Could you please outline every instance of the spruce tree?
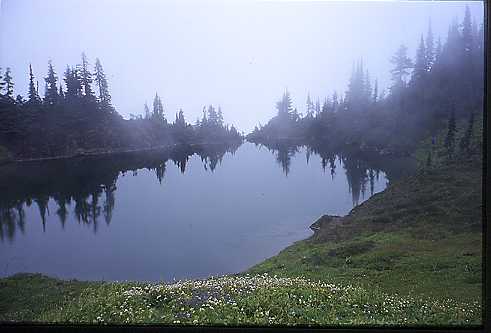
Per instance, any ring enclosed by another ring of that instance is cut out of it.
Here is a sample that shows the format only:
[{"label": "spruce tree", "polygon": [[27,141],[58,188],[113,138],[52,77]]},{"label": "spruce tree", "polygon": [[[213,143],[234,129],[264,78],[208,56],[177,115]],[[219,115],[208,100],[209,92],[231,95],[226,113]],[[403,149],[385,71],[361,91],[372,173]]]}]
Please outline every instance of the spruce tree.
[{"label": "spruce tree", "polygon": [[49,61],[48,64],[48,74],[46,78],[45,79],[46,84],[46,88],[44,100],[47,105],[55,105],[58,99],[57,82],[57,78],[51,61]]}]

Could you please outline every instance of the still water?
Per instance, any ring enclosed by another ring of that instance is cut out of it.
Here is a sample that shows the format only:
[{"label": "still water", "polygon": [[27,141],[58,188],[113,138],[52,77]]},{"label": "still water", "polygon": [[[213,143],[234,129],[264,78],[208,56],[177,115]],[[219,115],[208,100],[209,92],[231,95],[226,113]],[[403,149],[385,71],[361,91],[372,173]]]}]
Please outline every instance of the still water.
[{"label": "still water", "polygon": [[38,272],[57,277],[85,280],[167,280],[205,277],[242,271],[277,253],[294,242],[312,235],[309,226],[322,214],[345,215],[355,205],[384,189],[391,178],[397,178],[401,172],[400,164],[378,162],[374,165],[351,157],[318,153],[306,147],[291,147],[275,150],[246,143],[238,147],[185,148],[169,153],[148,153],[127,157],[83,158],[54,162],[33,163],[21,166],[10,165],[0,168],[0,277],[20,272]]}]

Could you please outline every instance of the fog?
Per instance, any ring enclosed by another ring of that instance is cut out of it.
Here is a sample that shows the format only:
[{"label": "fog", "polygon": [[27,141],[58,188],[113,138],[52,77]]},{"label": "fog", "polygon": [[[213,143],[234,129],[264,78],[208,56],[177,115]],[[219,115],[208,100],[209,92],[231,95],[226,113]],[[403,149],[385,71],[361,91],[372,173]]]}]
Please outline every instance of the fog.
[{"label": "fog", "polygon": [[448,25],[455,16],[462,20],[466,3],[470,6],[472,16],[482,21],[484,5],[480,2],[394,2],[262,1],[204,1],[54,0],[46,1],[24,0],[2,0],[0,16],[0,67],[12,67],[16,94],[26,95],[28,83],[28,67],[31,62],[42,95],[48,60],[52,60],[58,75],[62,74],[67,64],[74,65],[80,61],[80,54],[84,50],[93,66],[96,56],[100,58],[108,77],[113,104],[122,115],[142,114],[145,100],[150,106],[156,90],[162,98],[167,118],[173,121],[176,110],[182,108],[188,121],[193,122],[201,114],[204,104],[221,105],[226,122],[236,124],[240,130],[247,132],[260,122],[264,124],[275,114],[274,104],[286,87],[292,93],[294,101],[300,112],[304,112],[307,94],[322,99],[336,91],[344,94],[353,62],[362,57],[373,79],[378,78],[380,90],[389,86],[390,57],[401,43],[407,45],[413,58],[421,33],[426,34],[430,17],[435,38],[446,38]]}]

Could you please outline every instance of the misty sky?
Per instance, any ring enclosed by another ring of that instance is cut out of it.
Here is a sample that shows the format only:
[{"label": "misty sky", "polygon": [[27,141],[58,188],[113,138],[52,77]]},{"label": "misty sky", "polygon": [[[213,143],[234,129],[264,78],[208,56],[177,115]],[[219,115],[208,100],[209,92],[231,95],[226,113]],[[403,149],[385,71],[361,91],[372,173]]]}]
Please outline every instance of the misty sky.
[{"label": "misty sky", "polygon": [[143,105],[146,100],[150,107],[156,90],[162,98],[167,118],[173,120],[178,109],[182,108],[188,121],[194,122],[205,104],[221,105],[227,122],[236,124],[240,130],[248,132],[259,122],[263,124],[276,113],[274,105],[285,89],[289,89],[300,112],[304,112],[307,92],[321,100],[335,90],[344,94],[354,60],[362,57],[373,78],[378,77],[380,87],[388,87],[389,81],[390,57],[401,43],[407,44],[412,58],[421,33],[426,33],[430,16],[435,35],[445,40],[449,24],[454,16],[462,20],[465,4],[469,4],[473,16],[479,24],[483,21],[483,2],[412,2],[254,1],[234,1],[94,0],[0,0],[0,67],[12,67],[15,84],[15,93],[25,95],[28,83],[28,67],[31,62],[43,96],[48,59],[52,59],[56,71],[61,76],[67,64],[74,65],[79,62],[81,52],[85,51],[92,65],[99,56],[108,77],[114,105],[123,116],[143,113]]}]

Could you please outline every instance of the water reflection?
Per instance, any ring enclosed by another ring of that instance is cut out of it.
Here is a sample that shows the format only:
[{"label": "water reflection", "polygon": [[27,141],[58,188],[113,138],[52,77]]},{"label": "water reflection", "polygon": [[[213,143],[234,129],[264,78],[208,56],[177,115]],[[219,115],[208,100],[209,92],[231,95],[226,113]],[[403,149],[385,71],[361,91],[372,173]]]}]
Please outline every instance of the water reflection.
[{"label": "water reflection", "polygon": [[[0,240],[12,240],[17,232],[24,233],[26,222],[25,208],[33,205],[37,208],[43,231],[45,231],[47,216],[55,214],[63,230],[72,213],[78,224],[90,226],[95,234],[101,223],[110,224],[115,206],[118,177],[128,174],[136,176],[139,170],[145,169],[153,171],[160,185],[164,182],[167,164],[170,160],[184,175],[189,158],[195,154],[200,157],[204,170],[214,172],[226,153],[234,154],[240,145],[213,145],[193,146],[181,145],[170,151],[148,152],[114,155],[110,157],[87,157],[57,161],[29,163],[18,165],[7,165],[0,168]],[[293,157],[304,152],[306,164],[312,163],[312,155],[318,155],[321,169],[328,173],[333,181],[338,173],[346,178],[347,185],[353,206],[369,195],[373,195],[381,172],[385,175],[389,183],[414,169],[414,164],[408,159],[392,159],[358,155],[348,152],[334,152],[321,147],[307,147],[284,142],[265,146],[274,156],[285,176],[289,177]],[[50,199],[55,203],[50,205]]]},{"label": "water reflection", "polygon": [[266,145],[262,145],[258,144],[257,146],[265,147],[274,154],[277,162],[281,167],[287,177],[291,170],[291,159],[298,153],[304,149],[306,157],[306,163],[308,164],[312,154],[318,155],[321,160],[321,167],[325,172],[328,167],[333,180],[336,174],[336,160],[343,166],[347,180],[349,190],[352,196],[353,206],[360,204],[360,196],[365,199],[368,185],[371,197],[374,193],[375,182],[379,180],[380,172],[385,173],[388,183],[401,177],[402,176],[411,172],[415,169],[415,162],[409,158],[385,158],[368,154],[363,155],[358,153],[356,154],[348,151],[342,152],[336,152],[329,150],[321,146],[308,146],[298,145],[285,141]]},{"label": "water reflection", "polygon": [[16,230],[25,233],[25,216],[24,207],[30,207],[33,203],[37,206],[44,232],[46,228],[46,217],[51,214],[48,204],[51,198],[57,204],[55,213],[58,217],[62,228],[64,228],[72,205],[74,215],[79,224],[91,225],[95,234],[99,225],[103,220],[109,226],[116,201],[115,194],[117,189],[116,182],[119,176],[130,172],[135,177],[140,169],[154,170],[158,182],[162,184],[165,174],[167,161],[171,160],[184,174],[189,157],[196,154],[200,157],[205,169],[213,172],[226,153],[234,153],[240,145],[216,145],[191,146],[187,145],[178,146],[171,151],[149,152],[142,152],[114,155],[110,157],[88,157],[64,160],[44,162],[35,162],[16,165],[5,165],[0,170],[0,240],[13,240]]}]

